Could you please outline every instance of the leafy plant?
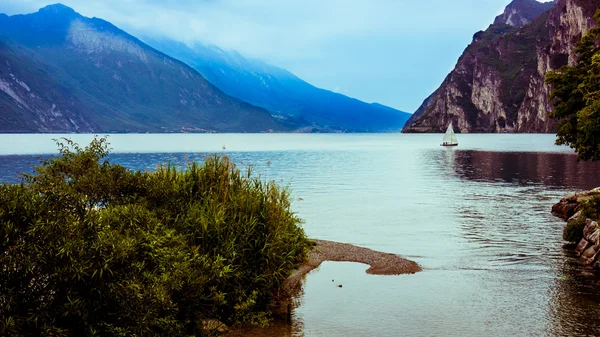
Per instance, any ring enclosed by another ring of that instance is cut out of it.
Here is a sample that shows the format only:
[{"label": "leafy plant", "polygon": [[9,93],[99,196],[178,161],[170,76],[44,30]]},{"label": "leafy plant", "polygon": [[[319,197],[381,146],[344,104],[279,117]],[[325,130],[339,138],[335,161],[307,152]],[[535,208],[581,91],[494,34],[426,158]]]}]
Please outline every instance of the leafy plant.
[{"label": "leafy plant", "polygon": [[[565,144],[576,150],[579,160],[589,160],[596,161],[600,160],[600,44],[600,26],[591,29],[578,43],[575,52],[577,56],[577,63],[573,66],[565,66],[553,72],[548,73],[546,80],[552,87],[550,97],[554,105],[554,109],[549,116],[559,120],[556,144],[560,145]],[[594,17],[596,21],[600,23],[600,10]]]},{"label": "leafy plant", "polygon": [[215,318],[230,324],[265,323],[268,302],[281,281],[304,260],[310,243],[300,226],[300,220],[291,210],[288,190],[254,176],[250,169],[242,173],[227,157],[209,156],[203,164],[191,163],[181,170],[171,165],[160,166],[155,172],[135,172],[109,162],[106,138],[100,138],[83,148],[69,140],[58,141],[59,155],[41,162],[32,175],[26,175],[19,185],[0,185],[0,334],[11,336],[34,335],[77,336],[109,335],[114,336],[169,336],[202,335],[202,320]]},{"label": "leafy plant", "polygon": [[586,219],[583,217],[577,218],[579,219],[569,221],[565,227],[563,231],[563,240],[570,242],[579,242],[583,237],[583,231],[586,224]]},{"label": "leafy plant", "polygon": [[577,219],[569,221],[565,227],[563,231],[563,240],[571,242],[579,242],[583,237],[583,231],[586,224],[586,219],[591,219],[596,221],[600,220],[600,196],[594,196],[584,202],[583,202],[579,208],[581,215]]}]

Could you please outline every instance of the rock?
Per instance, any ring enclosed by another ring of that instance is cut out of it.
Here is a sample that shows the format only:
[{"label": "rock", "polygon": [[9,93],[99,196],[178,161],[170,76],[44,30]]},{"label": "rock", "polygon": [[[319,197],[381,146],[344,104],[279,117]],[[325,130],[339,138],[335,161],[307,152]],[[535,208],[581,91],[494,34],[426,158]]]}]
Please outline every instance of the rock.
[{"label": "rock", "polygon": [[582,253],[591,246],[590,242],[585,239],[581,239],[581,240],[577,246],[576,249],[577,254],[578,254],[580,257]]},{"label": "rock", "polygon": [[600,195],[600,187],[587,191],[586,191],[573,194],[561,199],[558,203],[552,206],[552,214],[566,221],[573,217],[575,217],[579,207],[583,202],[589,199],[594,196]]},{"label": "rock", "polygon": [[596,229],[593,233],[589,235],[587,240],[593,245],[597,248],[596,249],[598,248],[600,236],[600,230]]},{"label": "rock", "polygon": [[229,328],[223,323],[216,319],[206,319],[202,321],[202,330],[206,333],[218,333],[220,334],[228,331]]},{"label": "rock", "polygon": [[[586,226],[584,227],[583,234],[583,238],[591,242],[590,237],[596,230],[598,230],[598,223],[589,219],[587,219],[586,222]],[[595,242],[592,242],[592,244],[595,244]]]},{"label": "rock", "polygon": [[581,211],[577,211],[576,213],[567,220],[567,222],[574,221],[575,221],[579,220],[582,215]]},{"label": "rock", "polygon": [[[596,250],[593,246],[590,246],[582,253],[581,257],[586,259],[590,259],[591,258],[596,254]],[[590,263],[585,263],[588,264]]]},{"label": "rock", "polygon": [[600,250],[598,250],[598,248],[594,246],[592,246],[596,251],[596,252],[592,257],[587,260],[585,264],[588,265],[595,265],[598,260],[598,258],[600,255]]},{"label": "rock", "polygon": [[584,271],[580,272],[576,275],[582,277],[591,278],[595,277],[595,274],[591,272],[587,271]]},{"label": "rock", "polygon": [[576,213],[576,209],[580,206],[576,199],[569,196],[560,200],[560,202],[553,205],[551,213],[555,216],[560,218],[566,221]]}]

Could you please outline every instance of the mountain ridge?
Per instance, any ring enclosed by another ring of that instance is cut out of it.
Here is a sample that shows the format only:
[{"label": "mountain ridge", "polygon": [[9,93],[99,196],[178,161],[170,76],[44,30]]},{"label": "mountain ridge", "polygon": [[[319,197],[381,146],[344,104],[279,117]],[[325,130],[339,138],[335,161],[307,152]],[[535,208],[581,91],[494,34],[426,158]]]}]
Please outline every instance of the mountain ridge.
[{"label": "mountain ridge", "polygon": [[[57,96],[45,92],[56,85],[31,85],[28,91],[18,83],[35,82],[38,67],[19,63],[22,78],[16,78],[14,67],[10,69],[9,62],[0,62],[0,94],[3,107],[0,117],[0,132],[257,132],[288,131],[289,129],[265,110],[227,95],[209,82],[198,72],[184,63],[158,51],[105,20],[83,17],[67,6],[56,4],[44,7],[35,13],[0,17],[0,38],[6,46],[10,46],[14,57],[19,58],[18,54],[29,55],[35,58],[42,68],[49,70],[48,78],[58,82],[71,98],[52,102]],[[67,114],[67,120],[80,121],[81,127],[64,122],[58,130],[52,120]],[[15,115],[32,117],[34,121],[21,121],[19,129],[8,129],[20,123],[8,122]],[[15,97],[26,104],[21,104]]]},{"label": "mountain ridge", "polygon": [[163,38],[142,37],[142,39],[155,48],[182,60],[197,70],[212,83],[228,94],[266,109],[305,131],[393,132],[399,131],[411,114],[382,105],[369,103],[328,90],[319,88],[303,80],[287,70],[274,66],[262,61],[246,58],[234,51],[226,51],[219,48],[198,43],[191,47],[179,42]]},{"label": "mountain ridge", "polygon": [[593,14],[600,6],[600,0],[559,0],[551,4],[551,9],[543,13],[531,22],[521,26],[513,26],[500,22],[493,24],[485,31],[476,33],[471,44],[467,47],[454,68],[431,96],[427,98],[407,123],[401,132],[442,132],[447,124],[452,121],[457,131],[465,133],[473,132],[546,133],[555,131],[556,122],[547,116],[553,108],[548,100],[550,89],[545,83],[545,74],[549,71],[575,62],[574,47],[581,36],[594,25]]}]

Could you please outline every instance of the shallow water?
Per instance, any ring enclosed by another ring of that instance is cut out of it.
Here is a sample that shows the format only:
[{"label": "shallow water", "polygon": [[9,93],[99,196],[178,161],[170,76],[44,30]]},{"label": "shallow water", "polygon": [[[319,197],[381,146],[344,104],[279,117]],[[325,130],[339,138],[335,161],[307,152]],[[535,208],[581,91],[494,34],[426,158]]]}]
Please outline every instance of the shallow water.
[{"label": "shallow water", "polygon": [[[600,164],[578,163],[570,148],[553,146],[554,135],[458,135],[460,144],[457,148],[440,148],[441,135],[372,134],[356,135],[320,135],[286,134],[237,135],[219,134],[215,135],[111,135],[112,160],[134,169],[152,169],[160,162],[182,163],[188,160],[201,160],[206,153],[217,152],[226,153],[239,163],[252,163],[263,177],[291,185],[295,199],[294,209],[305,221],[304,228],[311,237],[344,242],[393,253],[415,260],[425,269],[421,274],[396,276],[376,276],[364,274],[367,266],[350,263],[326,263],[308,276],[291,325],[279,324],[270,329],[244,333],[264,336],[377,336],[452,335],[456,336],[563,335],[600,335],[600,291],[594,278],[586,277],[560,238],[564,223],[550,214],[550,207],[567,193],[600,186]],[[18,172],[29,172],[36,156],[51,152],[56,148],[50,140],[57,135],[0,135],[0,180],[14,181]],[[83,144],[91,135],[70,135]]]}]

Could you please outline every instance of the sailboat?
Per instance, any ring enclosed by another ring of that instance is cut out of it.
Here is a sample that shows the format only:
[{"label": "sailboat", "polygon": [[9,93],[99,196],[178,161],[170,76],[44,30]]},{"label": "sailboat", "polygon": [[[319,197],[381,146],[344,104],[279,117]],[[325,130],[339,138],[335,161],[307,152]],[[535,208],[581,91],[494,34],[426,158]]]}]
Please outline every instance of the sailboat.
[{"label": "sailboat", "polygon": [[453,129],[452,122],[450,122],[443,138],[443,142],[442,142],[441,146],[456,146],[458,145],[458,141],[456,137]]}]

